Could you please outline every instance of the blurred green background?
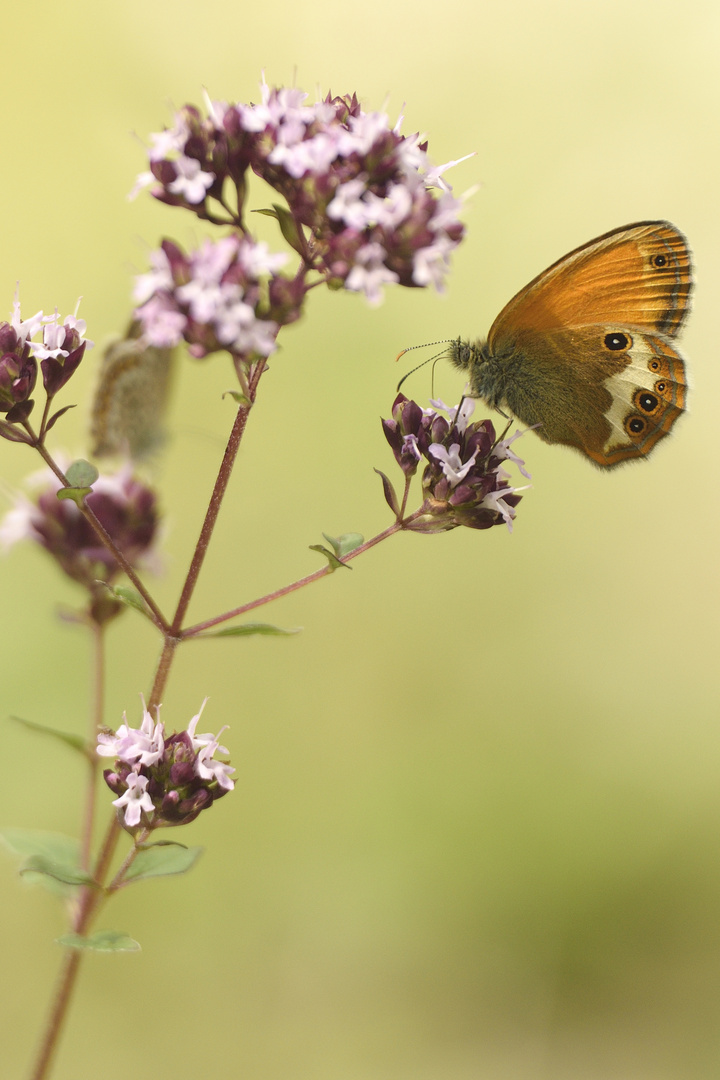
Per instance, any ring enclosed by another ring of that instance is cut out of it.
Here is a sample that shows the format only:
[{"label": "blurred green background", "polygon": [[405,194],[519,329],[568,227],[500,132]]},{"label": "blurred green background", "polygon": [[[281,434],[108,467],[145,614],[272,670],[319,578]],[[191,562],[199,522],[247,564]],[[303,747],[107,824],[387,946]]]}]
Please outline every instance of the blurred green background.
[{"label": "blurred green background", "polygon": [[[127,321],[131,278],[162,234],[192,245],[202,234],[192,217],[126,194],[146,162],[138,140],[170,121],[170,108],[201,97],[257,101],[259,77],[316,92],[358,92],[366,108],[406,113],[404,131],[425,130],[435,163],[478,151],[449,177],[458,194],[479,182],[446,295],[396,290],[377,311],[352,294],[313,295],[303,323],[289,329],[264,384],[190,616],[199,620],[315,570],[320,531],[375,534],[390,521],[373,466],[396,472],[378,422],[393,400],[401,347],[448,336],[482,334],[515,290],[567,250],[635,219],[670,218],[689,236],[698,273],[694,309],[682,342],[694,380],[689,413],[649,461],[604,475],[573,453],[527,436],[520,447],[534,476],[514,529],[394,538],[327,580],[268,608],[261,617],[305,630],[298,638],[188,644],[181,652],[163,708],[168,727],[183,727],[207,693],[206,728],[227,724],[237,791],[178,838],[207,847],[192,875],[139,885],[116,898],[99,925],[128,931],[144,944],[141,955],[88,958],[54,1075],[59,1080],[190,1075],[266,1080],[698,1080],[720,1075],[720,723],[718,699],[718,353],[720,8],[714,0],[601,0],[380,2],[334,8],[127,0],[123,5],[72,1],[7,7],[2,73],[4,158],[0,310],[9,312],[19,278],[24,312],[72,309],[79,294],[90,337],[102,343]],[[89,693],[88,642],[55,618],[56,605],[78,599],[40,551],[16,548],[2,564],[2,711],[83,732]],[[156,590],[166,611],[177,596],[231,421],[229,365],[219,356],[204,364],[183,360],[170,415],[171,443],[154,476],[167,514],[166,571]],[[60,960],[61,911],[52,896],[20,884],[3,858],[0,1003],[5,1077],[25,1075]],[[11,824],[76,832],[84,770],[70,754],[5,722],[1,818]],[[110,634],[109,722],[139,717],[138,693],[149,688],[158,648],[154,633],[130,613]],[[37,465],[24,448],[2,443],[2,473],[12,489]],[[56,445],[86,453],[86,410],[79,408],[57,430]],[[101,352],[97,347],[62,400],[87,405]],[[456,401],[463,379],[439,366],[434,392]],[[419,399],[430,395],[428,368],[408,385]]]}]

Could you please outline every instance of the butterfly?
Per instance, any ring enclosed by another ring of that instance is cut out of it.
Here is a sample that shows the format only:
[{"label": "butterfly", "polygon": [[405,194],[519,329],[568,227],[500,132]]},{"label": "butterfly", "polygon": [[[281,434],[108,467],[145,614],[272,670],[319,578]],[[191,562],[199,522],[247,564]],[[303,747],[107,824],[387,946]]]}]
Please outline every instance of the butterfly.
[{"label": "butterfly", "polygon": [[160,448],[164,440],[164,420],[172,377],[173,359],[172,349],[148,346],[141,340],[139,323],[133,320],[122,339],[112,341],[106,350],[100,369],[91,412],[91,436],[93,457],[121,455],[136,461],[147,458]]},{"label": "butterfly", "polygon": [[454,340],[445,354],[455,366],[467,372],[471,395],[500,410],[505,407],[547,442],[570,445],[604,468],[647,455],[684,411],[687,389],[685,365],[674,344],[688,312],[692,282],[690,253],[685,237],[669,221],[638,222],[613,230],[572,251],[537,276],[504,307],[491,326],[487,341]]}]

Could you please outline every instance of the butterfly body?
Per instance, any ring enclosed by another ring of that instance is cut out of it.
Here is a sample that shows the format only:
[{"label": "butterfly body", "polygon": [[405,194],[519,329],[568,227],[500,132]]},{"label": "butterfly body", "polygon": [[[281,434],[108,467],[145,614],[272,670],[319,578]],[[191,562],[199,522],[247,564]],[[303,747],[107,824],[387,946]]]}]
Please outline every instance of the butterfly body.
[{"label": "butterfly body", "polygon": [[669,430],[684,409],[687,387],[684,363],[673,342],[688,311],[692,280],[688,246],[682,234],[668,222],[644,222],[612,231],[564,257],[533,280],[508,303],[492,325],[487,341],[467,342],[457,338],[446,353],[453,364],[467,372],[472,395],[501,410],[507,408],[548,442],[573,446],[599,465],[607,468],[646,455]]}]

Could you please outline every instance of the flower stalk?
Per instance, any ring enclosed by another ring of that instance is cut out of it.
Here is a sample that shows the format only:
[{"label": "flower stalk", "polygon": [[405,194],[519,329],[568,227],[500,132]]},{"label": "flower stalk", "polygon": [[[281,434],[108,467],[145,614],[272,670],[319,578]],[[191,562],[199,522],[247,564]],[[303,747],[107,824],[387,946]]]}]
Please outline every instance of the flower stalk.
[{"label": "flower stalk", "polygon": [[[111,895],[138,879],[141,868],[173,844],[153,841],[154,830],[186,826],[234,788],[234,772],[218,734],[197,732],[205,701],[184,729],[168,733],[161,711],[178,646],[321,580],[399,532],[436,533],[464,526],[479,530],[514,522],[521,488],[511,486],[505,464],[524,465],[489,421],[471,423],[472,401],[450,410],[439,401],[427,409],[399,394],[382,428],[403,476],[400,497],[386,474],[379,473],[392,522],[369,540],[350,532],[319,548],[328,563],[289,584],[194,624],[185,625],[261,381],[282,331],[302,318],[309,291],[324,286],[358,293],[375,306],[392,286],[442,289],[451,256],[465,234],[456,200],[443,175],[452,164],[433,166],[419,134],[407,136],[381,112],[365,111],[354,93],[313,102],[300,89],[272,88],[263,83],[257,104],[205,101],[205,109],[188,104],[176,114],[170,127],[150,137],[149,166],[135,187],[224,231],[188,251],[167,237],[150,256],[150,269],[135,281],[132,328],[118,347],[95,414],[95,456],[157,445],[155,404],[164,398],[170,350],[182,344],[192,361],[206,363],[218,352],[228,357],[237,379],[237,410],[172,619],[166,618],[143,578],[157,541],[159,517],[156,495],[128,462],[117,472],[101,474],[83,459],[67,467],[46,441],[69,406],[54,411],[55,396],[67,386],[91,345],[78,314],[22,317],[17,297],[10,320],[0,325],[0,437],[35,449],[50,471],[32,498],[21,498],[0,529],[6,547],[20,538],[33,540],[83,592],[86,604],[76,619],[91,629],[93,656],[88,772],[78,868],[82,870],[70,921],[76,940],[66,950],[31,1080],[47,1079],[97,913]],[[153,683],[138,728],[126,720],[115,730],[107,724],[104,705],[106,625],[132,607],[141,612],[161,635]],[[111,759],[102,776],[113,797],[110,824],[93,858],[98,757]],[[277,252],[255,239],[247,223],[251,208],[273,219],[287,251]],[[250,176],[260,178],[270,189],[270,206],[249,207]],[[37,388],[45,394],[38,426],[31,423]],[[412,481],[419,475],[420,503],[409,512]],[[115,856],[123,833],[132,839],[125,857]],[[133,588],[117,584],[123,573]]]}]

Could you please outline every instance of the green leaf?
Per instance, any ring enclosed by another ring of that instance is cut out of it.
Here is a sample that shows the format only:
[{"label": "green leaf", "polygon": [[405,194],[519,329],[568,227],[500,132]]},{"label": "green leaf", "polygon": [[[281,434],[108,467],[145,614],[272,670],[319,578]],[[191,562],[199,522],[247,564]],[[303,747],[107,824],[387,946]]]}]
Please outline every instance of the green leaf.
[{"label": "green leaf", "polygon": [[310,550],[313,550],[323,554],[328,561],[330,572],[334,572],[338,568],[343,567],[348,569],[352,569],[352,567],[347,566],[339,560],[335,554],[322,545],[310,545]]},{"label": "green leaf", "polygon": [[135,588],[125,585],[119,585],[114,587],[107,586],[110,590],[123,604],[136,610],[145,615],[149,614],[147,605],[141,595]]},{"label": "green leaf", "polygon": [[84,459],[78,459],[71,464],[66,472],[66,476],[71,488],[91,488],[98,478],[99,474],[97,468],[89,462]]},{"label": "green leaf", "polygon": [[226,396],[230,396],[238,405],[249,406],[252,404],[249,398],[241,392],[233,389],[230,389],[225,391],[222,395],[223,401]]},{"label": "green leaf", "polygon": [[5,827],[0,830],[0,836],[4,841],[7,848],[14,854],[25,857],[35,855],[43,856],[50,859],[75,865],[79,864],[80,845],[78,839],[62,834],[38,830]]},{"label": "green leaf", "polygon": [[103,952],[138,952],[141,948],[140,944],[124,932],[108,930],[101,930],[87,937],[74,933],[69,933],[58,938],[56,942],[62,946],[82,950],[89,950]]},{"label": "green leaf", "polygon": [[31,875],[31,880],[35,880],[35,875],[44,875],[66,885],[79,886],[93,883],[92,876],[75,865],[57,861],[42,855],[32,855],[23,865],[20,870],[21,877]]},{"label": "green leaf", "polygon": [[364,543],[364,537],[358,533],[347,533],[335,538],[327,534],[323,533],[323,537],[330,543],[337,557],[341,559],[359,547]]},{"label": "green leaf", "polygon": [[257,209],[251,212],[274,218],[278,221],[282,235],[294,250],[302,256],[305,249],[304,239],[292,214],[288,208],[273,202],[272,209],[266,208]]},{"label": "green leaf", "polygon": [[85,497],[93,491],[91,487],[68,487],[57,490],[57,498],[61,500],[72,500],[80,507],[82,507]]},{"label": "green leaf", "polygon": [[218,631],[195,635],[202,638],[213,637],[226,637],[260,635],[267,635],[288,636],[300,633],[302,628],[283,628],[264,623],[247,623],[222,629]]},{"label": "green leaf", "polygon": [[151,619],[150,611],[142,596],[134,587],[127,585],[113,586],[99,578],[95,580],[95,584],[107,590],[110,594],[124,605],[138,611],[149,619]]},{"label": "green leaf", "polygon": [[284,238],[297,253],[302,255],[304,250],[304,238],[300,232],[297,223],[289,209],[273,202],[272,206],[276,213],[281,232]]},{"label": "green leaf", "polygon": [[83,874],[79,867],[80,859],[80,844],[76,838],[50,832],[6,827],[0,831],[0,836],[4,841],[7,848],[14,854],[22,857],[26,860],[20,870],[26,881],[40,884],[53,893],[66,896],[73,891],[71,887],[84,882],[84,877],[79,881],[78,876]]},{"label": "green leaf", "polygon": [[191,869],[204,850],[200,847],[188,848],[181,844],[169,841],[162,841],[149,845],[143,846],[125,874],[125,882],[136,881],[154,877],[185,873]]},{"label": "green leaf", "polygon": [[10,719],[33,731],[53,737],[85,755],[89,751],[84,739],[78,735],[61,731],[40,723],[15,716],[10,716]]}]

